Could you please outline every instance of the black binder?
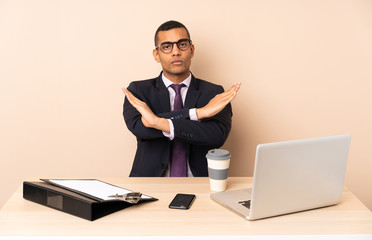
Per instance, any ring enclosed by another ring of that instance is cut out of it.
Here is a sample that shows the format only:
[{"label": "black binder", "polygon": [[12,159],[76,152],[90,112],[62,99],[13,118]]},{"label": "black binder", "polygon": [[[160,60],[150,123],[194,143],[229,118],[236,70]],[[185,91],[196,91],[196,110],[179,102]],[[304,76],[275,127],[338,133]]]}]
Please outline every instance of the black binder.
[{"label": "black binder", "polygon": [[[23,184],[23,195],[24,199],[56,209],[73,215],[92,221],[112,213],[134,205],[134,204],[120,200],[100,201],[91,197],[86,196],[45,182],[33,182],[25,181]],[[153,198],[141,199],[137,204],[149,201],[154,201],[159,199]]]}]

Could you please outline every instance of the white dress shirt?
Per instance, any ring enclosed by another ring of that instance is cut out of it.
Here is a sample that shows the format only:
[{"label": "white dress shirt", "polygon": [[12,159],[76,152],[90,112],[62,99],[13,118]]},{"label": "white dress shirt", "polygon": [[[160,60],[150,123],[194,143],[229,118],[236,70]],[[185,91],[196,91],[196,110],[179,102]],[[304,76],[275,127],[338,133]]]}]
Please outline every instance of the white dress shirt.
[{"label": "white dress shirt", "polygon": [[[175,110],[174,109],[174,99],[176,94],[175,91],[170,85],[174,83],[168,79],[162,73],[162,79],[169,92],[170,100],[171,111]],[[187,93],[188,90],[191,82],[191,73],[185,80],[180,83],[185,85],[186,86],[181,88],[180,92],[183,104],[184,105]],[[163,131],[163,135],[167,137],[171,140],[175,139],[174,138],[174,127],[173,123],[171,119],[167,119],[169,123],[170,128],[170,132],[168,133]],[[190,120],[197,121],[199,121],[198,120],[196,112],[196,108],[194,108],[189,110],[189,112]],[[188,161],[187,160],[188,176],[189,177],[193,177],[193,176],[190,169]],[[167,178],[169,175],[169,163],[165,175]]]}]

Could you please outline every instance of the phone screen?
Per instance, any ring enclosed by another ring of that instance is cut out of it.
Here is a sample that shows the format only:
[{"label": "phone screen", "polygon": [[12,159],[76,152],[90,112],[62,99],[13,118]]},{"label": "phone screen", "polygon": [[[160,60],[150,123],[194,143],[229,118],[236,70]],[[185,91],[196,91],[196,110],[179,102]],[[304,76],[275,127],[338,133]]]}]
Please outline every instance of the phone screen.
[{"label": "phone screen", "polygon": [[193,202],[195,198],[195,195],[193,194],[177,194],[172,201],[169,206],[169,208],[178,209],[189,209]]}]

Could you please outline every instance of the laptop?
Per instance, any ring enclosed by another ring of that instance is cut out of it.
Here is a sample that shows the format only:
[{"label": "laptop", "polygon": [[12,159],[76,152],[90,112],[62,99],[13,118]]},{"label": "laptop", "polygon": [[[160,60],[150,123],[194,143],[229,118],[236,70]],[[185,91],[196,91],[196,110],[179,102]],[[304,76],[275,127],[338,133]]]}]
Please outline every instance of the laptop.
[{"label": "laptop", "polygon": [[351,135],[338,135],[334,136],[261,144],[257,146],[252,188],[227,191],[223,192],[211,193],[210,197],[215,201],[244,217],[248,220],[253,220],[281,215],[338,204],[341,200]]}]

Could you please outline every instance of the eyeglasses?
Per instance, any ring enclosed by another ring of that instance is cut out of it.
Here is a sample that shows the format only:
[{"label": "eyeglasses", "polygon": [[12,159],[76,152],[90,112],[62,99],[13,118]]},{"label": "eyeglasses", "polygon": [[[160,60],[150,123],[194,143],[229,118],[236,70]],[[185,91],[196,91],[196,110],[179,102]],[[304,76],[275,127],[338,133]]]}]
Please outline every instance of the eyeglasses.
[{"label": "eyeglasses", "polygon": [[181,39],[176,42],[164,42],[156,46],[156,48],[158,48],[164,53],[170,53],[173,49],[173,45],[176,44],[179,50],[184,51],[188,49],[191,45],[192,43],[193,42],[189,39],[184,38],[186,39]]}]

